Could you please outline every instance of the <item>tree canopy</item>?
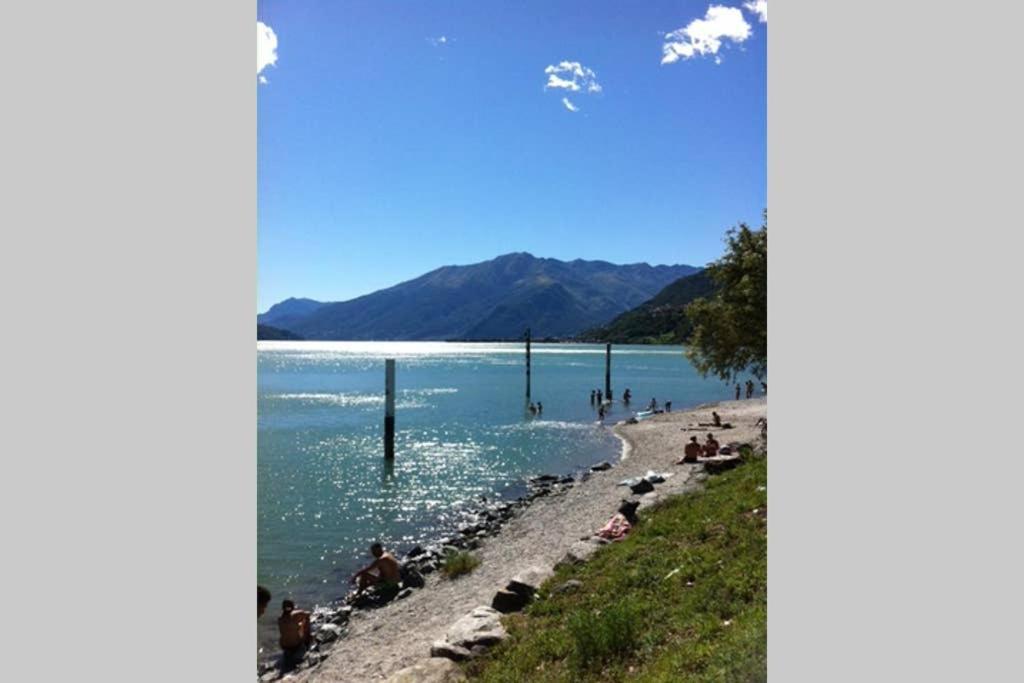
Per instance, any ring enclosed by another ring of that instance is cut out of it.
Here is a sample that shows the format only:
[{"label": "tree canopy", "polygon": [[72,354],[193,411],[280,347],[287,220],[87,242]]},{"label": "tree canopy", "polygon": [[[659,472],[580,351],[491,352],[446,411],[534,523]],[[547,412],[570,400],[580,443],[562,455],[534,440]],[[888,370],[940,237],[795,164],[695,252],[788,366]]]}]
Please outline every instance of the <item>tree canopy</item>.
[{"label": "tree canopy", "polygon": [[748,372],[763,380],[767,373],[767,211],[760,230],[752,230],[744,223],[726,233],[727,251],[721,258],[707,267],[707,272],[720,288],[713,296],[695,300],[686,307],[686,314],[693,326],[686,354],[698,371],[705,375],[713,374],[727,381],[733,380],[739,373]]}]

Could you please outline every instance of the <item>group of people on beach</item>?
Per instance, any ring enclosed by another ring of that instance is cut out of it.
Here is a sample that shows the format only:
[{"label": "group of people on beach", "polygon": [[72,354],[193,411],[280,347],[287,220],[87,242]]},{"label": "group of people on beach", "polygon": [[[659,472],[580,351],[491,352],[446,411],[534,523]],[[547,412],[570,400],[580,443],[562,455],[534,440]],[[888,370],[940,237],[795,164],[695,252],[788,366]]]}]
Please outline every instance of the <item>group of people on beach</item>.
[{"label": "group of people on beach", "polygon": [[[745,384],[745,396],[748,400],[753,397],[755,386],[753,381],[748,379]],[[740,400],[741,396],[741,385],[736,382],[735,389],[735,400]],[[762,391],[765,396],[767,393],[767,385],[765,382],[761,382]]]},{"label": "group of people on beach", "polygon": [[675,464],[692,463],[697,462],[699,457],[712,457],[717,455],[720,447],[719,442],[714,438],[713,434],[707,433],[705,444],[700,444],[697,436],[692,436],[689,443],[687,443],[684,449],[684,456]]},{"label": "group of people on beach", "polygon": [[[277,622],[280,635],[279,643],[283,653],[283,663],[287,666],[300,661],[306,650],[312,643],[312,615],[309,611],[297,609],[294,601],[285,598],[282,602],[282,611]],[[372,587],[382,594],[393,596],[397,594],[401,580],[401,566],[398,560],[379,543],[373,543],[369,549],[374,561],[351,576],[350,582],[357,585],[357,596]],[[271,600],[271,593],[265,586],[257,585],[258,603],[257,618],[263,616]]]}]

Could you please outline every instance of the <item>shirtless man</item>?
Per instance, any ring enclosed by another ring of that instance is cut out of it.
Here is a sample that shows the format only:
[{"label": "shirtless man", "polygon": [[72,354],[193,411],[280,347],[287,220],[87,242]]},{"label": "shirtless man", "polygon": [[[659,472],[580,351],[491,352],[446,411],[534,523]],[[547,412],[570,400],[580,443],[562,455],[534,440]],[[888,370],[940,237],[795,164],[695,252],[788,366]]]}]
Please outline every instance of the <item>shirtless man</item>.
[{"label": "shirtless man", "polygon": [[719,443],[714,439],[713,435],[708,433],[706,442],[703,447],[703,453],[705,457],[712,457],[717,455],[719,447]]},{"label": "shirtless man", "polygon": [[282,613],[278,620],[280,635],[279,643],[286,657],[290,659],[300,656],[305,648],[310,645],[312,637],[310,622],[310,612],[296,609],[293,600],[284,600],[282,604]]},{"label": "shirtless man", "polygon": [[714,426],[718,427],[722,426],[722,422],[720,417],[718,413],[713,411],[712,413],[713,421]]},{"label": "shirtless man", "polygon": [[369,550],[376,560],[372,563],[351,577],[357,584],[360,593],[371,585],[392,585],[396,588],[400,581],[400,565],[393,555],[384,551],[381,543],[374,543]]},{"label": "shirtless man", "polygon": [[684,452],[684,457],[676,464],[697,462],[698,458],[703,452],[698,440],[698,436],[692,436],[690,442],[685,445]]}]

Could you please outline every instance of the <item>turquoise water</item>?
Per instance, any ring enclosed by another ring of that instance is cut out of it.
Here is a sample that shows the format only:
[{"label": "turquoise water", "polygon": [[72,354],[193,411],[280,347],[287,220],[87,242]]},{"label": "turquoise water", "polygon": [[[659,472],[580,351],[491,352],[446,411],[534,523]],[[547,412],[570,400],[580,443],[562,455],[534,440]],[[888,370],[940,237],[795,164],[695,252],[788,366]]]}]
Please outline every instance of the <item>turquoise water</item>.
[{"label": "turquoise water", "polygon": [[[272,643],[271,617],[281,598],[291,597],[306,608],[344,595],[351,571],[367,561],[367,545],[378,540],[399,552],[458,528],[458,512],[480,497],[519,496],[523,479],[545,473],[566,473],[620,455],[621,445],[608,429],[595,424],[596,414],[589,401],[590,390],[604,386],[604,346],[535,344],[532,349],[532,397],[544,405],[543,417],[531,418],[525,410],[524,344],[417,342],[258,342],[258,580],[275,595],[268,616],[262,620],[261,643]],[[616,400],[627,386],[632,389],[634,409],[642,409],[653,398],[673,401],[673,409],[732,397],[732,389],[720,381],[701,379],[682,355],[682,347],[614,346],[611,383]],[[396,457],[392,469],[383,461],[384,358],[396,358]],[[608,417],[609,425],[632,414],[617,399]]]}]

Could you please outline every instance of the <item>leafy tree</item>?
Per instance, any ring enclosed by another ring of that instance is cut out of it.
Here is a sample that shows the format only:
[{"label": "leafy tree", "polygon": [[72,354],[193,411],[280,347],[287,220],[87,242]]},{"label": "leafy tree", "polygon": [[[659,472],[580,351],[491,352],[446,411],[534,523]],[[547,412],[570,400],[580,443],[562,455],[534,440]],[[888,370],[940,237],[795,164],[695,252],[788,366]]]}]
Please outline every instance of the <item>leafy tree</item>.
[{"label": "leafy tree", "polygon": [[686,353],[691,362],[703,375],[714,374],[726,381],[732,381],[740,372],[749,372],[761,380],[767,374],[767,211],[760,230],[752,230],[744,223],[726,233],[727,252],[721,258],[707,267],[707,272],[719,286],[717,293],[710,297],[695,300],[686,307],[686,314],[694,328]]}]

